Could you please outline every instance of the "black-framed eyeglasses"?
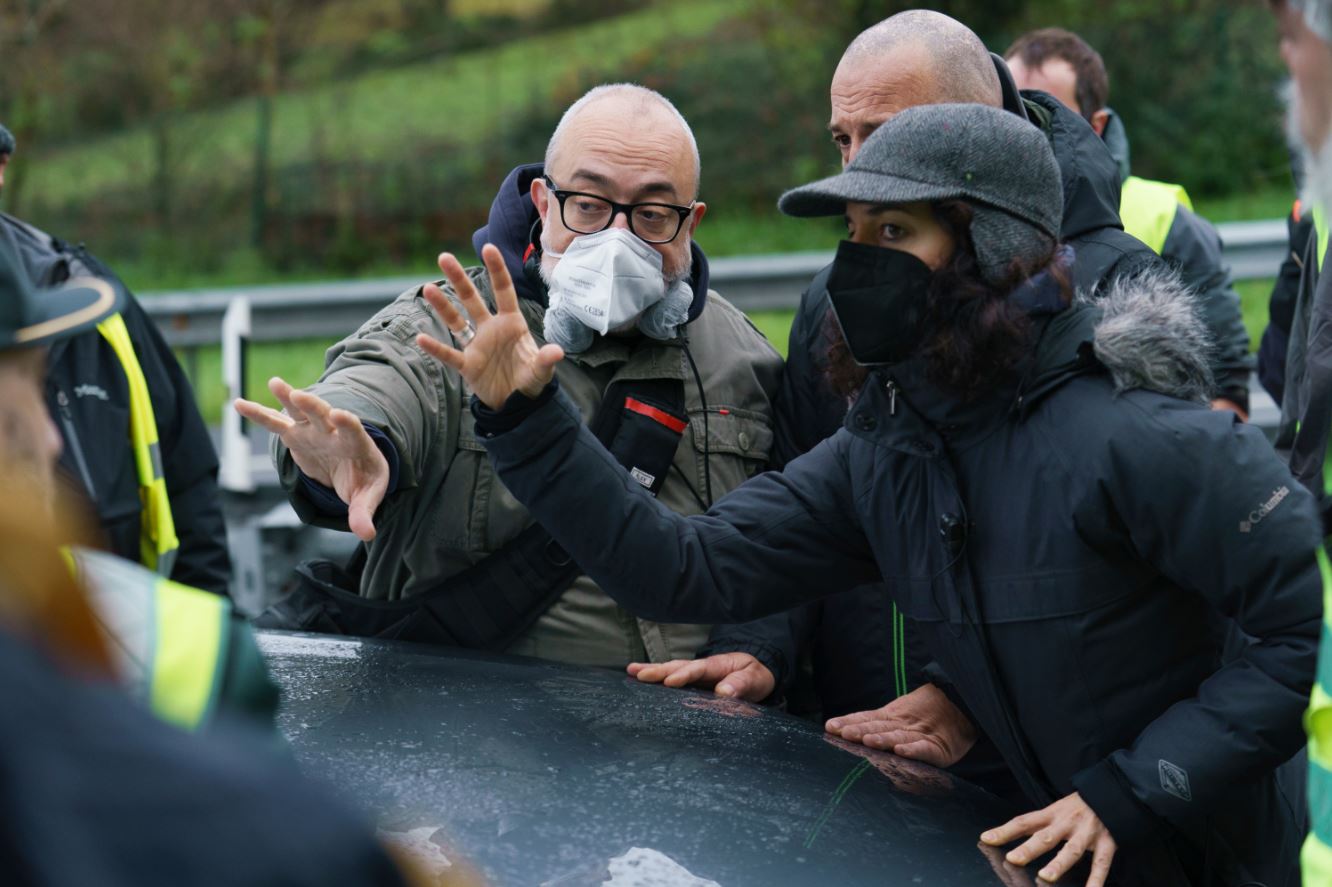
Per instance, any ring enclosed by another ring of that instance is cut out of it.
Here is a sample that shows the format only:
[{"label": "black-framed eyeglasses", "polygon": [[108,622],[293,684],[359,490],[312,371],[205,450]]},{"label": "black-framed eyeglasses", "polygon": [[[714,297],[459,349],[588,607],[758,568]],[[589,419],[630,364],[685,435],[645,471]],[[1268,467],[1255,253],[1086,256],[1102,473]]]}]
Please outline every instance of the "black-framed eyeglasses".
[{"label": "black-framed eyeglasses", "polygon": [[580,234],[594,234],[610,227],[617,215],[626,214],[631,232],[645,242],[656,244],[671,242],[676,238],[694,207],[655,202],[621,204],[595,194],[559,189],[548,174],[544,179],[559,203],[562,221],[566,228]]}]

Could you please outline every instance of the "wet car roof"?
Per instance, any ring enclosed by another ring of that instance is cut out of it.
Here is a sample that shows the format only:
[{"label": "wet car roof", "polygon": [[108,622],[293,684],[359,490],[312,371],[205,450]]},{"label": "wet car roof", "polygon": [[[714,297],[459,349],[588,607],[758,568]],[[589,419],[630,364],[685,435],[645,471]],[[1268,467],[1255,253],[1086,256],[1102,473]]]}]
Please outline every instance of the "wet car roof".
[{"label": "wet car roof", "polygon": [[279,723],[307,774],[326,780],[373,815],[384,838],[445,869],[465,864],[495,884],[794,885],[856,883],[955,885],[1032,884],[1028,875],[1004,867],[999,853],[979,847],[979,832],[1004,822],[1015,812],[988,794],[933,768],[829,738],[815,725],[777,711],[701,693],[643,685],[617,672],[391,642],[261,631],[259,641],[284,696]]}]

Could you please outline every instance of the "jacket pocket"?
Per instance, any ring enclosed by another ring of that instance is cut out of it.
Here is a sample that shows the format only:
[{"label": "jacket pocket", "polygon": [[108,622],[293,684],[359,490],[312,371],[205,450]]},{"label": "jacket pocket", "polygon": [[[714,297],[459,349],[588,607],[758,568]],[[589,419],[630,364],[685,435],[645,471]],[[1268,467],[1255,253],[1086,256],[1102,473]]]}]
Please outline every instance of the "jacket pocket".
[{"label": "jacket pocket", "polygon": [[689,414],[690,426],[695,448],[699,453],[722,454],[731,455],[766,463],[771,452],[774,436],[769,418],[761,413],[733,408],[710,406],[705,415],[703,410],[691,410]]},{"label": "jacket pocket", "polygon": [[774,435],[767,417],[759,413],[731,408],[710,406],[705,415],[703,410],[690,410],[686,444],[682,444],[677,459],[677,465],[682,458],[689,464],[680,466],[685,477],[692,478],[699,497],[705,495],[709,476],[714,501],[765,469],[772,449]]}]

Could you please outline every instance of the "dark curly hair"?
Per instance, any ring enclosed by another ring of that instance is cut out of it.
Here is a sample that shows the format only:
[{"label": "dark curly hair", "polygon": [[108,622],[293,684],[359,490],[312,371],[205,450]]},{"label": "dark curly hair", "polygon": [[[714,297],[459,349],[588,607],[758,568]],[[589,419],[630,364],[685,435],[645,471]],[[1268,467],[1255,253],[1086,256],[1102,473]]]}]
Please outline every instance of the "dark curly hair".
[{"label": "dark curly hair", "polygon": [[[927,301],[922,340],[915,354],[927,360],[927,376],[934,384],[964,399],[974,399],[1009,378],[1030,349],[1031,324],[1026,312],[1007,298],[1014,290],[1042,270],[1053,275],[1066,302],[1071,300],[1072,290],[1066,267],[1053,262],[1057,245],[1052,244],[1050,252],[1026,268],[1015,262],[1004,281],[993,285],[982,278],[970,231],[973,209],[968,203],[948,200],[931,207],[937,220],[954,237],[955,253],[932,275]],[[825,376],[834,392],[849,401],[856,395],[868,376],[868,369],[855,363],[831,311],[825,317],[823,336],[827,344]]]}]

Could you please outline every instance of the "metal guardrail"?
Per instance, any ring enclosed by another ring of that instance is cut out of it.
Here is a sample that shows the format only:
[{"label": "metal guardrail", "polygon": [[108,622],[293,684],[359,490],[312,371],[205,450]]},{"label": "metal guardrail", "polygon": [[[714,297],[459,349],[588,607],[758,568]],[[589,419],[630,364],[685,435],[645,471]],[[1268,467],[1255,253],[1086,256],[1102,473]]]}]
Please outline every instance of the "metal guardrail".
[{"label": "metal guardrail", "polygon": [[[334,339],[350,333],[401,292],[420,283],[419,278],[394,278],[377,280],[322,282],[270,286],[145,293],[142,302],[172,346],[189,348],[220,343],[221,319],[229,303],[238,296],[248,296],[253,317],[252,340]],[[710,261],[712,286],[743,311],[794,309],[811,277],[834,257],[830,250],[770,255],[717,258]],[[1287,233],[1284,219],[1219,224],[1225,257],[1237,281],[1274,277],[1287,252]]]}]

